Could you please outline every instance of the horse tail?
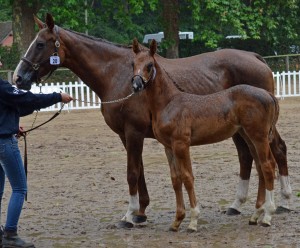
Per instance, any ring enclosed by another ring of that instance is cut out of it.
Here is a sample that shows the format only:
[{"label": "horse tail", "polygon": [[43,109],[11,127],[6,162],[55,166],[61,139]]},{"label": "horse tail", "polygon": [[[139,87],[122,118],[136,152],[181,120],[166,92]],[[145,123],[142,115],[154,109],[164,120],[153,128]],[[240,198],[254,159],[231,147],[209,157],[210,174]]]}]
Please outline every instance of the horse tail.
[{"label": "horse tail", "polygon": [[267,64],[266,60],[260,55],[256,53],[253,53],[256,58],[265,64]]},{"label": "horse tail", "polygon": [[272,124],[269,132],[269,141],[270,143],[273,139],[274,138],[273,133],[274,129],[279,117],[279,103],[276,97],[272,93],[268,92],[271,97],[273,100],[275,107],[275,112],[273,118]]}]

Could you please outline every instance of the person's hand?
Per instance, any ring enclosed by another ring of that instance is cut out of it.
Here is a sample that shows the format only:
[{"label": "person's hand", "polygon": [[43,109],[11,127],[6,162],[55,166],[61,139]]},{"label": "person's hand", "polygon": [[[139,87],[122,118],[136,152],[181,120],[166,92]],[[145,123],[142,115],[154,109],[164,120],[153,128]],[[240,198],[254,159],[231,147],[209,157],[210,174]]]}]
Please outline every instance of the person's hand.
[{"label": "person's hand", "polygon": [[74,99],[69,95],[65,93],[60,93],[61,95],[62,101],[60,102],[67,103],[68,103]]},{"label": "person's hand", "polygon": [[23,127],[21,126],[19,126],[19,130],[16,136],[18,138],[22,137],[20,136],[25,136],[25,132],[24,134],[25,131]]}]

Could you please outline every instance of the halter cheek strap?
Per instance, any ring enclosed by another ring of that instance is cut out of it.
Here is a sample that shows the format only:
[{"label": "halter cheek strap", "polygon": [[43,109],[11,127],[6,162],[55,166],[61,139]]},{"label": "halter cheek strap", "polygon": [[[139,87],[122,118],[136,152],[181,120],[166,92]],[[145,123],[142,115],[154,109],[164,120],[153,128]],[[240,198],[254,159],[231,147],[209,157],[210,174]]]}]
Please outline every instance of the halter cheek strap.
[{"label": "halter cheek strap", "polygon": [[143,83],[144,89],[148,86],[149,82],[154,80],[156,75],[156,69],[157,68],[153,67],[152,68],[149,78],[147,79],[141,75],[139,74],[137,74],[132,77],[132,81],[137,77],[141,78],[141,79]]},{"label": "halter cheek strap", "polygon": [[[39,81],[39,77],[38,77],[40,66],[45,63],[49,61],[52,56],[58,56],[58,51],[60,46],[60,42],[59,31],[58,27],[55,24],[54,31],[55,29],[56,38],[55,45],[55,49],[54,53],[47,58],[43,60],[39,63],[34,63],[25,57],[22,57],[21,60],[29,64],[33,69],[35,71],[37,83]],[[59,66],[60,65],[53,65],[54,67],[55,68],[51,70],[48,75],[44,81],[48,79],[52,74]]]}]

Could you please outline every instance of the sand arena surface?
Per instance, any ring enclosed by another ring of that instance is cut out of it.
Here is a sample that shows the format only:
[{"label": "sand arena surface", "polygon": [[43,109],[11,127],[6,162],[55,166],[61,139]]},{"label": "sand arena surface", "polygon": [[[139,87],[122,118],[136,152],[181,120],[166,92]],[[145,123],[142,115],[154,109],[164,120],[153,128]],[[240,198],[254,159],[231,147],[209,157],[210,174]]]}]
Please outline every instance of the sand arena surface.
[{"label": "sand arena surface", "polygon": [[[126,154],[120,139],[105,123],[100,110],[92,110],[64,112],[54,120],[29,134],[27,139],[29,171],[28,182],[29,194],[21,216],[19,232],[21,236],[33,241],[36,247],[46,248],[55,247],[73,248],[80,247],[176,247],[180,248],[187,247],[294,247],[300,248],[300,197],[295,196],[300,190],[300,98],[280,100],[281,111],[277,127],[287,146],[290,177],[293,191],[291,207],[293,211],[287,214],[274,215],[271,227],[249,226],[248,221],[255,207],[258,178],[254,165],[252,171],[248,201],[243,205],[241,216],[229,217],[222,213],[234,200],[238,178],[239,167],[237,154],[232,139],[216,144],[191,148],[197,198],[200,208],[200,215],[197,233],[186,233],[189,220],[189,206],[186,191],[184,191],[187,211],[187,215],[178,233],[169,232],[168,229],[175,216],[175,196],[171,183],[168,166],[163,147],[156,140],[150,139],[145,140],[143,157],[145,168],[145,174],[151,202],[147,210],[148,226],[141,228],[119,229],[115,226],[127,211],[129,197],[126,176]],[[5,215],[10,189],[7,181],[2,212],[2,225]],[[54,113],[38,113],[36,125],[49,119]],[[21,123],[27,130],[31,126],[34,116],[32,115],[21,119]],[[278,180],[276,182],[276,204],[280,200]],[[22,153],[24,144],[21,139],[19,143]]]}]

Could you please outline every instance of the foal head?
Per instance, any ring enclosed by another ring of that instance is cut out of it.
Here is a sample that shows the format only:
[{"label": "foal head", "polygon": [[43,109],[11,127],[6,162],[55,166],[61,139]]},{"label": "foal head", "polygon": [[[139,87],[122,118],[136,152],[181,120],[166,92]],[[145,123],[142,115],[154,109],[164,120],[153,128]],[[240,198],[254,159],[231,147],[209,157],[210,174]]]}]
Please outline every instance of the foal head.
[{"label": "foal head", "polygon": [[133,39],[133,50],[135,54],[135,59],[134,57],[133,65],[134,75],[132,79],[132,85],[134,92],[138,92],[143,90],[152,80],[154,80],[156,74],[155,63],[154,55],[156,52],[157,48],[157,44],[155,40],[152,40],[151,44],[150,45],[150,50],[141,50],[138,43],[137,39]]}]

